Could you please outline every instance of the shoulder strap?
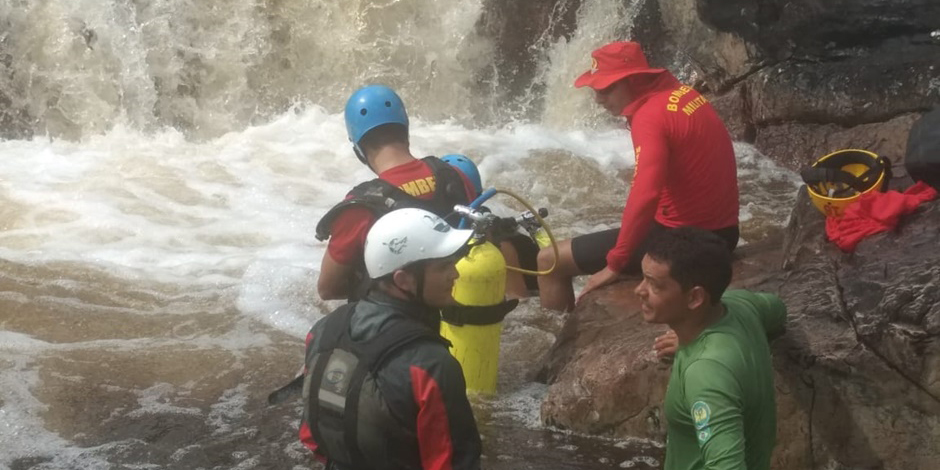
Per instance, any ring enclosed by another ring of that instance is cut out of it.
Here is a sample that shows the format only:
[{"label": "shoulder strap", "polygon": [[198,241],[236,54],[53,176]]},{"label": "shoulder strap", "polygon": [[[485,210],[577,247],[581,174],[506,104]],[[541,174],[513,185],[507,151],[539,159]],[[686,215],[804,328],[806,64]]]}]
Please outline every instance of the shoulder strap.
[{"label": "shoulder strap", "polygon": [[434,156],[429,156],[422,159],[429,167],[434,175],[436,188],[432,201],[437,210],[433,211],[442,218],[446,217],[453,212],[453,206],[458,204],[467,205],[472,202],[468,198],[464,181],[457,169]]},{"label": "shoulder strap", "polygon": [[473,306],[457,305],[444,308],[441,313],[443,321],[456,326],[471,325],[490,325],[502,322],[507,314],[511,312],[519,303],[519,299],[511,299],[492,306]]},{"label": "shoulder strap", "polygon": [[362,358],[362,362],[371,372],[375,372],[390,358],[403,347],[418,340],[425,339],[441,343],[449,347],[451,343],[435,332],[431,331],[428,327],[412,321],[396,321],[372,339],[366,343],[355,343],[356,355]]},{"label": "shoulder strap", "polygon": [[354,205],[368,209],[377,217],[381,216],[395,208],[397,192],[408,195],[384,180],[378,178],[361,183],[353,188],[348,194],[346,199],[335,205],[321,218],[316,227],[316,238],[322,242],[330,238],[333,224],[338,216],[347,208]]},{"label": "shoulder strap", "polygon": [[821,183],[840,183],[846,186],[846,188],[859,193],[867,190],[867,185],[865,181],[851,173],[837,168],[808,167],[801,170],[800,174],[803,181],[809,186],[813,187]]},{"label": "shoulder strap", "polygon": [[[892,176],[890,160],[883,156],[873,160],[868,155],[855,152],[846,152],[829,158],[822,164],[803,168],[800,172],[801,177],[807,185],[813,187],[821,183],[840,183],[845,186],[837,190],[832,196],[839,197],[844,197],[854,192],[861,193],[871,188],[877,181],[880,175],[884,173],[882,187],[877,189],[883,192]],[[862,174],[857,176],[841,169],[842,167],[854,163],[866,164],[870,168]]]},{"label": "shoulder strap", "polygon": [[463,180],[455,168],[435,157],[429,156],[421,160],[429,166],[435,179],[435,192],[432,200],[422,200],[415,197],[386,181],[378,178],[359,184],[352,189],[345,200],[332,207],[319,221],[316,228],[316,238],[321,241],[329,239],[334,221],[342,211],[354,204],[369,209],[377,218],[397,208],[414,207],[426,209],[444,218],[452,213],[454,204],[469,204]]},{"label": "shoulder strap", "polygon": [[394,323],[369,341],[364,343],[355,343],[356,355],[360,360],[351,378],[344,419],[344,439],[350,449],[354,468],[364,468],[364,458],[358,446],[359,402],[363,383],[367,375],[376,373],[381,366],[398,351],[406,345],[424,339],[440,341],[449,347],[450,343],[427,328],[410,322],[400,321]]}]

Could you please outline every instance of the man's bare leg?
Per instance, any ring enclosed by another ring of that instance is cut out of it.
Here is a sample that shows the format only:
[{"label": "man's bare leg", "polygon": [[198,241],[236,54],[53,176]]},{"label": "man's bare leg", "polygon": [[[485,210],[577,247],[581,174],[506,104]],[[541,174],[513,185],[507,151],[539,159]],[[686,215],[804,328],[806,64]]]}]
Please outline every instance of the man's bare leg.
[{"label": "man's bare leg", "polygon": [[574,262],[571,250],[571,240],[566,240],[558,243],[559,256],[556,264],[554,254],[551,246],[541,249],[537,259],[539,271],[549,270],[555,262],[555,267],[551,274],[538,277],[541,306],[548,309],[563,311],[572,311],[575,304],[575,299],[572,281],[573,277],[583,274]]},{"label": "man's bare leg", "polygon": [[[516,298],[526,298],[530,296],[524,277],[521,273],[515,271],[507,270],[506,283],[506,296],[511,299]],[[520,267],[521,265],[517,251],[511,242],[505,241],[500,244],[500,249],[506,262],[507,266]]]}]

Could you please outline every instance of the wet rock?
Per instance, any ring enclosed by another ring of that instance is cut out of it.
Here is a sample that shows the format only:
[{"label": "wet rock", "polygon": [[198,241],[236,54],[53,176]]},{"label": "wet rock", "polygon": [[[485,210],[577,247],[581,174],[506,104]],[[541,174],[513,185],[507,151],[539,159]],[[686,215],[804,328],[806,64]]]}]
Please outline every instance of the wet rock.
[{"label": "wet rock", "polygon": [[756,135],[756,128],[752,120],[750,110],[750,103],[746,91],[746,87],[736,87],[730,91],[721,95],[712,97],[710,101],[716,110],[723,118],[725,124],[733,140],[740,141],[753,142]]},{"label": "wet rock", "polygon": [[843,52],[838,56],[804,60],[793,59],[763,69],[748,79],[748,91],[754,121],[759,124],[786,121],[795,121],[852,125],[884,121],[903,113],[926,110],[925,103],[937,98],[940,76],[940,67],[935,67],[940,56],[940,45],[912,45],[896,40],[885,43],[877,48],[858,48]]},{"label": "wet rock", "polygon": [[878,44],[886,38],[929,32],[936,28],[940,14],[940,5],[931,0],[831,0],[824,2],[813,0],[695,0],[702,21],[722,31],[733,32],[756,44],[770,56],[792,53],[799,55],[825,55],[830,51],[844,47]]},{"label": "wet rock", "polygon": [[[735,267],[735,286],[779,293],[789,309],[787,334],[773,344],[778,408],[778,438],[773,460],[774,469],[872,468],[933,470],[940,459],[940,296],[937,286],[940,274],[940,202],[927,203],[903,221],[897,231],[874,236],[862,242],[854,254],[843,254],[824,238],[824,221],[802,192],[783,239],[745,246]],[[650,356],[651,339],[663,328],[643,324],[628,281],[593,295],[573,313],[548,369],[551,386],[541,413],[544,421],[580,431],[659,439],[662,435],[662,427],[640,425],[647,417],[660,416],[667,371]]]},{"label": "wet rock", "polygon": [[16,106],[11,98],[6,92],[10,86],[11,81],[7,79],[10,75],[3,73],[6,68],[4,64],[6,60],[4,57],[0,57],[0,138],[5,139],[9,139],[28,138],[32,136],[32,131],[30,126],[31,120],[25,108]]},{"label": "wet rock", "polygon": [[493,58],[494,66],[486,68],[477,79],[480,87],[486,87],[488,93],[498,93],[505,97],[505,105],[514,106],[514,99],[525,101],[525,96],[536,75],[541,57],[539,52],[561,37],[569,37],[577,28],[577,14],[582,0],[533,0],[522,2],[509,2],[494,0],[486,0],[483,5],[482,14],[476,25],[478,33],[492,40],[496,45]]},{"label": "wet rock", "polygon": [[911,121],[907,116],[918,114],[940,103],[940,37],[934,32],[940,22],[940,3],[924,0],[839,0],[820,3],[814,0],[658,0],[659,17],[642,20],[659,22],[658,27],[644,25],[636,29],[635,39],[648,44],[650,56],[672,55],[689,63],[700,77],[699,88],[710,96],[735,138],[754,143],[761,152],[793,168],[811,163],[821,155],[840,148],[863,148],[893,152],[902,149]]},{"label": "wet rock", "polygon": [[[911,127],[920,114],[905,114],[884,122],[847,127],[836,124],[815,124],[792,122],[764,126],[757,135],[755,145],[782,165],[797,170],[834,151],[849,148],[867,149],[879,155],[884,155],[892,161],[895,176],[907,175],[903,165],[907,142],[907,137]],[[740,122],[740,118],[731,120],[730,123]],[[729,129],[735,129],[730,124]]]},{"label": "wet rock", "polygon": [[[926,43],[936,44],[929,35],[940,22],[940,4],[927,0],[838,0],[821,3],[815,0],[658,0],[662,21],[674,43],[686,51],[692,60],[718,89],[738,81],[758,67],[779,62],[789,58],[814,58],[818,62],[837,60],[861,48],[877,48],[887,41],[895,40],[901,49],[905,44]],[[880,58],[874,56],[870,64],[877,64]],[[644,42],[650,39],[641,35],[636,38]]]},{"label": "wet rock", "polygon": [[25,470],[35,468],[40,465],[52,460],[52,457],[27,457],[13,460],[10,467],[11,470]]},{"label": "wet rock", "polygon": [[559,338],[546,374],[552,386],[541,407],[542,418],[547,424],[588,433],[621,436],[636,436],[662,440],[665,430],[660,403],[668,381],[669,365],[657,360],[652,349],[653,339],[664,331],[663,326],[644,324],[637,299],[630,292],[636,283],[621,283],[599,295],[592,297],[572,314]]},{"label": "wet rock", "polygon": [[[753,72],[769,59],[764,52],[735,31],[729,32],[718,30],[701,19],[696,0],[658,0],[663,28],[670,39],[683,53],[703,77],[707,86],[699,87],[700,91],[727,89],[730,84]],[[655,39],[640,33],[634,38],[642,43],[651,42],[651,54],[656,54]]]}]

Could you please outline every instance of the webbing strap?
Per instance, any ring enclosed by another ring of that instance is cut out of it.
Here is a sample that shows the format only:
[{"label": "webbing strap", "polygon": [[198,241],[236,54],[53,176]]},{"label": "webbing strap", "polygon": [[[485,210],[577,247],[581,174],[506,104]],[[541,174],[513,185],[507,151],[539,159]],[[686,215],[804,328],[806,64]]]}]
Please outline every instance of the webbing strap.
[{"label": "webbing strap", "polygon": [[[874,159],[868,153],[854,152],[845,152],[840,154],[833,155],[809,167],[802,169],[800,174],[805,184],[813,188],[817,193],[832,197],[845,197],[864,192],[872,188],[883,172],[884,174],[882,186],[877,190],[884,191],[892,176],[890,160],[883,156]],[[869,168],[860,175],[855,175],[842,169],[845,165],[862,164]],[[827,194],[827,190],[822,188],[822,183],[834,183],[841,186],[832,188],[832,194]]]},{"label": "webbing strap", "polygon": [[453,306],[442,309],[442,320],[450,324],[458,326],[467,325],[490,325],[502,322],[506,315],[514,309],[519,303],[519,299],[511,299],[496,305],[490,306]]}]

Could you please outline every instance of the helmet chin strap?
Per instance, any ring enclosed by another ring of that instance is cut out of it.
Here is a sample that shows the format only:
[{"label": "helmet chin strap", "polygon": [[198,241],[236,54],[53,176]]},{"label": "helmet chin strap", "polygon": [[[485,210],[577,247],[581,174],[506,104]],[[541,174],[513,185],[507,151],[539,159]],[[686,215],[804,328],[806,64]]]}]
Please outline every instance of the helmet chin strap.
[{"label": "helmet chin strap", "polygon": [[361,162],[374,171],[367,158],[364,153],[358,145],[357,143],[353,145],[354,152],[360,162]]},{"label": "helmet chin strap", "polygon": [[394,287],[406,297],[408,301],[422,305],[426,305],[424,293],[425,281],[425,274],[423,266],[418,266],[418,269],[413,274],[416,281],[416,292],[412,292],[408,290],[403,289],[393,282]]},{"label": "helmet chin strap", "polygon": [[426,305],[426,300],[424,295],[425,277],[425,272],[422,265],[420,270],[416,273],[417,289],[417,298],[413,300],[420,304]]}]

